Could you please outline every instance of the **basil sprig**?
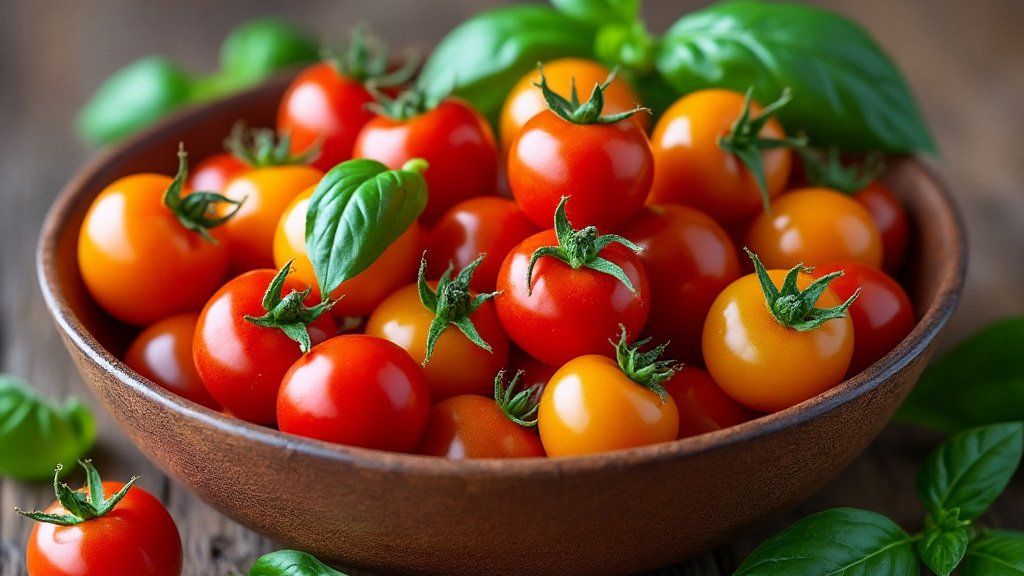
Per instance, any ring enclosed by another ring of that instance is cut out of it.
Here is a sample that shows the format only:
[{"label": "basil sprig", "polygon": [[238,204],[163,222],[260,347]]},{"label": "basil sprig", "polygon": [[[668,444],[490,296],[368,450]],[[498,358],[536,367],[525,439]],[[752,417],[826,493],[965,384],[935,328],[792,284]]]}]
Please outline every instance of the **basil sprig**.
[{"label": "basil sprig", "polygon": [[346,576],[345,574],[332,569],[319,561],[311,555],[303,552],[291,550],[283,550],[264,555],[258,559],[249,572],[249,576]]},{"label": "basil sprig", "polygon": [[923,533],[910,535],[886,517],[873,512],[853,509],[828,510],[801,520],[755,549],[736,572],[737,576],[794,576],[884,574],[892,576],[917,576],[921,561],[938,576],[947,576],[959,566],[961,575],[1024,575],[1024,533],[988,530],[974,526],[974,520],[984,512],[1005,488],[1019,465],[1024,451],[1024,423],[1012,422],[969,429],[944,442],[929,457],[918,478],[918,495],[928,512]]}]

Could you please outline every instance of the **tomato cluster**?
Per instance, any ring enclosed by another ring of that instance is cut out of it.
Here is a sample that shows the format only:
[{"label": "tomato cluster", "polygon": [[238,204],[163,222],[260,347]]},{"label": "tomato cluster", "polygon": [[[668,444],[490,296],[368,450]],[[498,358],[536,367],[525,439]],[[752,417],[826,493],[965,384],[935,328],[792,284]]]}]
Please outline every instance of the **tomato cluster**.
[{"label": "tomato cluster", "polygon": [[[234,134],[229,154],[204,159],[189,176],[184,151],[176,177],[143,173],[118,180],[101,193],[84,219],[79,244],[80,270],[89,293],[111,316],[144,329],[125,357],[126,364],[173,392],[212,409],[289,433],[355,446],[460,458],[567,456],[659,443],[724,428],[806,401],[874,363],[899,343],[915,325],[913,306],[895,279],[906,252],[907,218],[891,192],[873,178],[853,178],[843,163],[793,155],[805,142],[787,135],[773,115],[790,97],[762,106],[747,95],[719,89],[696,91],[676,101],[654,125],[629,84],[596,62],[567,58],[547,63],[514,86],[501,113],[499,139],[473,105],[452,96],[433,102],[417,89],[377,83],[387,70],[355,72],[325,61],[297,76],[280,105],[277,130]],[[427,196],[413,224],[389,230],[391,241],[356,273],[325,281],[325,257],[353,261],[372,243],[358,226],[396,226],[386,186],[354,187],[331,202],[363,202],[367,193],[384,200],[334,228],[316,208],[352,161],[391,179],[425,184]],[[346,237],[326,252],[315,233],[326,228]],[[796,165],[807,166],[810,179],[790,173]]]}]

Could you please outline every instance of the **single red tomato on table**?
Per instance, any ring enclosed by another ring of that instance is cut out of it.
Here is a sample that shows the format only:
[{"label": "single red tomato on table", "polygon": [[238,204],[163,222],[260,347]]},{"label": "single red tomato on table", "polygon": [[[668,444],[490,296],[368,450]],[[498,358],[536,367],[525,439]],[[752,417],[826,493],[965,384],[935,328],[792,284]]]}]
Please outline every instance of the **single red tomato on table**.
[{"label": "single red tomato on table", "polygon": [[753,419],[760,414],[740,404],[727,395],[712,379],[706,370],[690,365],[684,365],[671,379],[664,383],[664,388],[674,400],[679,413],[679,429],[677,438],[683,438],[727,428]]},{"label": "single red tomato on table", "polygon": [[205,387],[196,370],[193,359],[192,348],[195,331],[199,317],[199,313],[184,313],[165,318],[145,328],[128,347],[124,357],[125,364],[144,377],[153,381],[170,392],[216,411],[222,409]]}]

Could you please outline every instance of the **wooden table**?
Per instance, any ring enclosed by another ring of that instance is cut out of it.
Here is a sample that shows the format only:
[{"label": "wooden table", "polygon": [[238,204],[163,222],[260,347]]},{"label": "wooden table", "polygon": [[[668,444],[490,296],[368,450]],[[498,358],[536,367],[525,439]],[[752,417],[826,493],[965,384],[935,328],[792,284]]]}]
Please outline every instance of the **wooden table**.
[{"label": "wooden table", "polygon": [[[427,2],[411,0],[281,3],[270,0],[224,3],[185,0],[160,2],[39,0],[32,2],[5,2],[0,27],[0,274],[0,371],[21,375],[54,399],[73,393],[93,404],[100,432],[93,456],[106,476],[119,479],[142,473],[141,486],[162,498],[177,522],[185,545],[185,575],[245,574],[255,558],[279,546],[224,518],[165,477],[135,449],[94,402],[62,346],[38,292],[33,258],[37,234],[45,213],[60,188],[92,152],[78,143],[70,131],[74,111],[107,75],[126,62],[147,53],[167,53],[196,70],[213,70],[218,42],[231,26],[249,16],[279,12],[339,42],[351,24],[367,20],[384,38],[400,38],[405,45],[431,46],[455,23],[498,0]],[[949,327],[946,346],[995,318],[1024,312],[1024,261],[1016,250],[1024,245],[1024,21],[1024,4],[1018,0],[916,0],[822,1],[818,3],[845,13],[864,25],[894,58],[906,74],[937,139],[942,156],[932,161],[961,205],[970,235],[970,272],[963,300]],[[649,574],[729,575],[756,544],[807,513],[837,506],[855,506],[887,513],[909,529],[919,529],[923,512],[913,496],[916,468],[940,437],[922,430],[892,424],[841,476],[796,510],[738,539],[736,544]],[[47,505],[53,498],[51,487],[0,480],[0,576],[25,575],[24,551],[31,523],[12,512],[15,505],[28,509]],[[985,519],[990,525],[1024,529],[1024,481],[1018,478]],[[658,32],[686,7],[705,2],[648,0],[645,13]]]}]

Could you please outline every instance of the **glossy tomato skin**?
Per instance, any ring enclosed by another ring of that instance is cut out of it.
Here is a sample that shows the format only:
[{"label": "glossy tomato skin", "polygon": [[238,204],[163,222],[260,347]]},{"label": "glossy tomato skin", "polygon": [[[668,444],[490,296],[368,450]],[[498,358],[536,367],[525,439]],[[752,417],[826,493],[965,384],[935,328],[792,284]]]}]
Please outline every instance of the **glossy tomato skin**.
[{"label": "glossy tomato skin", "polygon": [[[707,89],[694,92],[675,102],[663,115],[655,127],[651,139],[656,169],[648,204],[680,203],[692,206],[706,213],[723,224],[746,220],[763,210],[761,194],[755,179],[738,157],[721,149],[718,144],[719,138],[727,135],[743,108],[744,95],[724,89]],[[762,152],[768,194],[773,197],[782,191],[788,179],[792,162],[792,152],[785,147]],[[786,136],[779,122],[772,117],[764,126],[759,134],[763,138],[780,139]],[[751,104],[751,115],[759,114],[762,108],[756,103]]]},{"label": "glossy tomato skin", "polygon": [[735,248],[726,231],[711,218],[698,210],[682,205],[646,206],[616,232],[645,249],[638,255],[651,283],[651,313],[643,331],[657,343],[670,342],[665,356],[689,363],[702,363],[701,342],[704,321],[713,301],[722,290],[741,275],[739,262]]},{"label": "glossy tomato skin", "polygon": [[[493,347],[490,352],[474,344],[455,325],[449,325],[437,340],[431,358],[423,368],[430,387],[431,402],[435,403],[462,394],[476,394],[493,397],[494,377],[507,361],[509,353],[509,340],[498,320],[492,301],[486,301],[469,316],[481,338]],[[416,284],[410,284],[391,294],[370,315],[366,328],[366,334],[389,340],[407,351],[418,364],[425,359],[428,330],[436,315],[421,303]],[[435,290],[436,284],[430,283]]]},{"label": "glossy tomato skin", "polygon": [[[499,130],[502,149],[507,153],[514,138],[526,123],[538,113],[549,109],[539,85],[541,79],[539,70],[533,70],[521,78],[510,91],[502,108],[499,123]],[[596,84],[604,84],[611,72],[607,67],[590,59],[570,57],[557,59],[544,63],[543,70],[546,83],[555,93],[568,97],[574,80],[580,100],[587,100]],[[605,116],[631,111],[641,105],[637,93],[620,74],[603,91]],[[650,114],[638,113],[630,117],[645,131],[649,126]]]},{"label": "glossy tomato skin", "polygon": [[138,335],[126,351],[124,359],[125,364],[144,377],[151,380],[167,390],[189,400],[216,411],[221,410],[220,406],[205,387],[195,368],[192,352],[192,347],[195,331],[199,317],[199,313],[185,313],[165,318],[146,328]]},{"label": "glossy tomato skin", "polygon": [[843,271],[843,275],[832,281],[830,288],[840,299],[846,300],[860,288],[860,294],[848,310],[856,336],[852,360],[848,372],[849,376],[857,374],[884,356],[899,344],[913,329],[916,324],[916,318],[911,300],[901,286],[885,272],[856,262],[837,262],[817,267],[811,272],[816,278],[837,271]]},{"label": "glossy tomato skin", "polygon": [[416,452],[420,454],[444,457],[451,459],[512,458],[545,457],[540,439],[535,430],[525,428],[509,420],[501,410],[493,398],[472,394],[454,396],[431,407],[427,426]]},{"label": "glossy tomato skin", "polygon": [[[369,315],[389,294],[415,280],[425,243],[423,230],[419,222],[414,222],[407,231],[388,247],[380,257],[363,272],[344,282],[331,293],[331,298],[339,299],[330,311],[337,318],[357,318]],[[316,298],[320,298],[319,286],[307,254],[305,243],[306,214],[310,199],[315,189],[314,185],[296,197],[283,213],[274,234],[273,250],[275,266],[279,269],[293,258],[291,277],[312,288],[311,294]]]},{"label": "glossy tomato skin", "polygon": [[303,153],[315,144],[320,143],[320,154],[311,164],[325,173],[339,163],[351,159],[354,143],[362,127],[375,116],[366,106],[375,100],[362,83],[344,76],[330,63],[322,62],[309,67],[293,80],[279,104],[277,124],[279,134],[288,132],[291,136],[291,149],[293,153]]},{"label": "glossy tomato skin", "polygon": [[173,314],[199,310],[222,282],[228,269],[228,252],[221,226],[213,229],[209,233],[221,242],[215,244],[203,239],[199,233],[186,229],[163,203],[164,193],[173,180],[169,176],[154,174],[137,174],[117,180],[102,191],[90,207],[81,226],[77,248],[79,268],[87,291],[101,307],[116,318],[133,325],[146,326]]},{"label": "glossy tomato skin", "polygon": [[566,207],[568,218],[578,228],[593,225],[606,234],[627,220],[643,205],[654,177],[654,160],[647,136],[635,122],[625,120],[610,124],[579,125],[566,121],[547,109],[529,120],[513,141],[509,151],[507,169],[511,190],[519,207],[533,223],[543,229],[551,226],[556,208],[564,195],[569,197]]},{"label": "glossy tomato skin", "polygon": [[221,193],[231,179],[235,176],[251,169],[248,165],[229,153],[219,153],[208,157],[195,165],[190,171],[186,183],[186,187],[197,191]]},{"label": "glossy tomato skin", "polygon": [[233,217],[223,225],[226,240],[231,252],[231,268],[234,275],[253,269],[274,267],[273,247],[275,230],[284,211],[300,193],[318,184],[324,173],[317,168],[300,165],[289,165],[261,168],[242,173],[231,180],[224,189],[223,195],[233,200],[244,202]]},{"label": "glossy tomato skin", "polygon": [[541,398],[538,414],[538,426],[542,444],[547,454],[552,457],[598,453],[675,440],[679,424],[677,407],[671,396],[663,403],[658,394],[630,380],[614,361],[604,356],[587,355],[570,360],[556,372],[548,383]]},{"label": "glossy tomato skin", "polygon": [[[708,372],[721,389],[736,401],[754,410],[773,412],[793,406],[827,390],[841,382],[850,364],[854,345],[854,328],[849,316],[827,321],[818,329],[802,332],[781,325],[770,314],[757,277],[751,273],[729,285],[713,303],[705,323],[703,338],[703,354]],[[836,306],[843,302],[827,288],[815,305],[821,309]],[[767,270],[775,286],[780,287],[786,274],[785,270]],[[808,274],[802,273],[798,277],[797,285],[802,291],[815,279]]]},{"label": "glossy tomato skin", "polygon": [[277,402],[278,427],[284,432],[347,445],[399,452],[411,452],[418,444],[425,428],[430,408],[428,383],[420,366],[405,350],[387,340],[365,335],[340,335],[314,347],[295,363],[284,377]]},{"label": "glossy tomato skin", "polygon": [[[215,293],[200,314],[193,342],[193,357],[197,371],[206,387],[217,402],[238,418],[259,424],[273,424],[276,416],[277,393],[284,375],[295,361],[302,356],[298,343],[288,338],[281,329],[260,327],[244,319],[246,315],[257,317],[265,315],[261,300],[277,271],[270,269],[261,269],[245,273],[231,280]],[[306,328],[314,345],[335,335],[336,328],[332,315],[324,313]],[[289,276],[282,290],[282,297],[294,290],[303,291],[307,287]],[[307,306],[314,306],[319,301],[310,295],[305,301]]]},{"label": "glossy tomato skin", "polygon": [[826,188],[811,187],[790,191],[773,200],[770,213],[759,214],[750,224],[747,234],[747,247],[758,255],[766,268],[788,269],[799,263],[811,267],[839,260],[853,260],[879,269],[883,262],[883,249],[881,236],[870,215],[860,204],[845,194]]},{"label": "glossy tomato skin", "polygon": [[413,158],[423,158],[430,165],[423,173],[428,189],[428,204],[420,218],[423,222],[433,223],[455,204],[471,197],[494,194],[497,186],[497,149],[493,132],[485,119],[468,102],[449,96],[434,108],[402,122],[380,115],[367,122],[354,144],[353,154],[354,158],[370,158],[381,162],[391,169],[400,169],[404,163]]},{"label": "glossy tomato skin", "polygon": [[675,401],[679,414],[679,427],[677,438],[684,438],[731,427],[753,419],[758,413],[738,403],[722,391],[705,370],[691,365],[685,365],[663,386]]},{"label": "glossy tomato skin", "polygon": [[482,253],[486,255],[475,270],[469,286],[477,292],[491,292],[495,290],[499,268],[506,255],[517,245],[528,237],[540,231],[518,208],[514,201],[496,196],[484,196],[466,200],[452,207],[433,227],[426,255],[428,264],[427,277],[432,280],[437,280],[451,262],[456,270],[462,270],[476,260]]},{"label": "glossy tomato skin", "polygon": [[881,235],[883,247],[883,269],[891,275],[899,272],[905,259],[909,240],[909,224],[907,215],[901,203],[883,182],[875,180],[852,197],[867,210]]},{"label": "glossy tomato skin", "polygon": [[[36,523],[30,535],[27,551],[27,571],[32,576],[179,576],[182,569],[182,544],[175,522],[162,504],[154,496],[134,485],[109,514],[72,526],[61,526],[45,523]],[[109,498],[125,485],[118,482],[102,482],[104,493]],[[65,514],[68,512],[56,501],[44,511],[51,514]]]},{"label": "glossy tomato skin", "polygon": [[494,300],[499,320],[511,339],[528,354],[546,364],[560,366],[571,359],[588,354],[613,355],[614,349],[608,342],[617,338],[622,323],[629,334],[639,334],[647,319],[650,306],[650,286],[647,275],[636,254],[619,244],[612,244],[601,251],[600,256],[620,266],[636,290],[632,292],[619,280],[610,275],[585,268],[575,269],[555,258],[546,256],[537,259],[532,276],[532,293],[528,294],[526,280],[529,258],[538,247],[558,245],[554,230],[548,230],[534,235],[522,242],[506,257],[499,272],[497,289],[501,292]]}]

